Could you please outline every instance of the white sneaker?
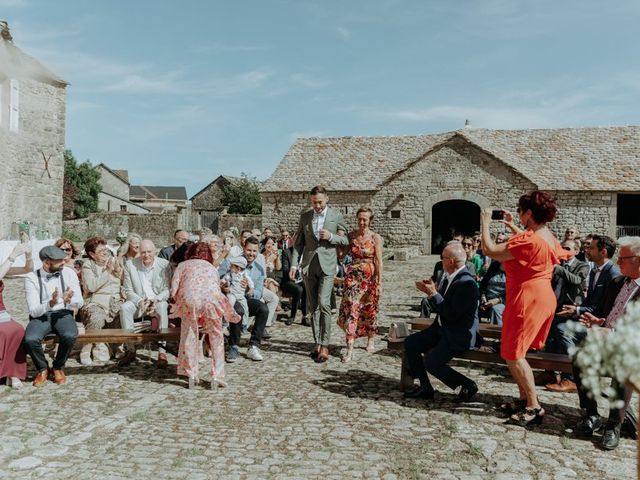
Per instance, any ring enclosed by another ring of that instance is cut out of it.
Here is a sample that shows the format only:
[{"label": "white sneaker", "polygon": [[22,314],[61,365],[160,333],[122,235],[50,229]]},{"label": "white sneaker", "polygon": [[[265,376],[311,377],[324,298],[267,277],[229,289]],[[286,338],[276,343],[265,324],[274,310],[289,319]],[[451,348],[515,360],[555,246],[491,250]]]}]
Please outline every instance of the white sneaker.
[{"label": "white sneaker", "polygon": [[252,345],[248,348],[247,353],[247,358],[248,358],[254,361],[263,361],[263,358],[260,349],[256,345]]},{"label": "white sneaker", "polygon": [[91,353],[90,349],[89,351],[81,351],[80,356],[80,361],[81,365],[87,366],[91,366],[92,364]]},{"label": "white sneaker", "polygon": [[110,353],[108,348],[106,344],[102,343],[99,343],[94,345],[92,353],[93,355],[93,359],[98,362],[106,362],[110,360]]},{"label": "white sneaker", "polygon": [[23,387],[23,383],[22,382],[19,378],[15,377],[7,377],[7,386],[10,386],[15,389],[19,389]]}]

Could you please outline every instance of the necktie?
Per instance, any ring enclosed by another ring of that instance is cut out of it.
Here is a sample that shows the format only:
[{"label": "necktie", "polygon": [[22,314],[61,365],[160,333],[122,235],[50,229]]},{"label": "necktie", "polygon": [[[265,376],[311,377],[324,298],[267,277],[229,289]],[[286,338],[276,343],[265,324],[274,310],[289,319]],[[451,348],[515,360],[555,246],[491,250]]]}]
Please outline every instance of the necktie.
[{"label": "necktie", "polygon": [[449,280],[447,276],[443,281],[440,287],[439,292],[443,297],[447,289],[449,282]]},{"label": "necktie", "polygon": [[612,328],[620,317],[623,315],[626,305],[637,287],[636,283],[627,277],[622,288],[615,299],[613,307],[607,316],[603,327]]}]

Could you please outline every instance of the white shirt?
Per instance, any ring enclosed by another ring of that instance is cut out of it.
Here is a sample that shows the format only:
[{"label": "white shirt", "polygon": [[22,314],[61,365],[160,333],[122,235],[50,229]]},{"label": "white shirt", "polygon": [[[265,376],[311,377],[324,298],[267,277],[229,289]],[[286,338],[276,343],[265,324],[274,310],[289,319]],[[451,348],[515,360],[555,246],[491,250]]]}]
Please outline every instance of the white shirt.
[{"label": "white shirt", "polygon": [[595,271],[596,269],[593,279],[593,285],[590,285],[592,289],[597,283],[599,277],[602,271],[605,267],[607,264],[611,263],[611,260],[607,260],[603,265],[598,267],[594,265]]},{"label": "white shirt", "polygon": [[327,214],[328,206],[324,206],[326,207],[319,213],[314,210],[312,222],[314,235],[315,235],[317,239],[320,239],[320,230],[323,229]]},{"label": "white shirt", "polygon": [[[34,318],[40,317],[50,311],[65,310],[71,310],[80,308],[84,303],[77,274],[72,268],[66,267],[62,267],[60,274],[64,279],[65,288],[71,288],[73,292],[73,296],[70,302],[66,306],[63,302],[63,297],[62,284],[60,276],[47,278],[49,274],[43,269],[37,270],[41,273],[42,287],[42,303],[39,280],[37,276],[37,272],[29,273],[25,278],[25,288],[26,298],[30,316]],[[58,291],[58,301],[52,308],[49,303],[56,287]]]},{"label": "white shirt", "polygon": [[454,271],[453,273],[449,275],[445,273],[445,277],[448,281],[447,287],[443,293],[442,292],[442,296],[446,295],[446,293],[453,282],[453,281],[458,274],[467,266],[463,264],[463,266]]},{"label": "white shirt", "polygon": [[140,273],[140,277],[143,290],[146,298],[151,299],[155,299],[156,295],[153,289],[152,283],[155,261],[150,267],[146,267],[143,263]]}]

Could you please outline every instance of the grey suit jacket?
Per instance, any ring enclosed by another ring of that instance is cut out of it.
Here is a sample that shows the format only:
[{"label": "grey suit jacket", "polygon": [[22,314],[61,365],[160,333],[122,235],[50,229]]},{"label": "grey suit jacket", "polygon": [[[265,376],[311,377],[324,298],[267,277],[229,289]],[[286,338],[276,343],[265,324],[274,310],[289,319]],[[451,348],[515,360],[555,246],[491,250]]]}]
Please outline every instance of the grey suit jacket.
[{"label": "grey suit jacket", "polygon": [[310,209],[302,214],[299,223],[296,242],[293,248],[291,266],[297,265],[301,254],[302,256],[301,268],[305,274],[315,255],[317,255],[322,271],[327,275],[336,275],[337,257],[336,247],[339,245],[348,245],[349,241],[346,235],[338,235],[337,230],[347,231],[342,214],[337,210],[331,207],[326,207],[328,208],[323,228],[329,230],[333,235],[331,241],[325,240],[318,240],[314,234],[313,229],[313,220],[314,210]]},{"label": "grey suit jacket", "polygon": [[[141,258],[136,258],[131,261],[125,263],[123,286],[127,299],[137,305],[146,297],[142,284],[141,273],[143,268]],[[168,261],[159,257],[155,257],[155,261],[152,278],[152,288],[158,301],[168,301],[170,292],[170,282],[171,270]]]}]

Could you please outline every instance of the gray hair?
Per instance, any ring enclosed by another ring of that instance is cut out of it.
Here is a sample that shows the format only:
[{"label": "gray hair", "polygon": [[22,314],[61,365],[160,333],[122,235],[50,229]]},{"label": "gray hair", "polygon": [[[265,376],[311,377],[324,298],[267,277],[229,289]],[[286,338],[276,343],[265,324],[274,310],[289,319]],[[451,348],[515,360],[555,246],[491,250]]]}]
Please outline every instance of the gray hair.
[{"label": "gray hair", "polygon": [[628,247],[634,255],[640,255],[640,237],[636,236],[625,236],[619,238],[617,242],[620,248],[624,247]]},{"label": "gray hair", "polygon": [[118,255],[122,256],[126,255],[129,249],[129,244],[131,240],[136,240],[140,243],[142,242],[142,238],[139,234],[131,233],[127,235],[127,238],[118,251]]},{"label": "gray hair", "polygon": [[220,243],[220,238],[218,235],[214,234],[208,234],[201,237],[200,241],[204,243],[209,243],[214,241]]},{"label": "gray hair", "polygon": [[456,266],[460,267],[466,263],[467,257],[466,253],[460,241],[451,241],[447,243],[445,248],[450,254],[450,255],[456,262]]}]

